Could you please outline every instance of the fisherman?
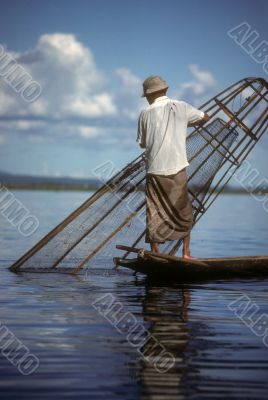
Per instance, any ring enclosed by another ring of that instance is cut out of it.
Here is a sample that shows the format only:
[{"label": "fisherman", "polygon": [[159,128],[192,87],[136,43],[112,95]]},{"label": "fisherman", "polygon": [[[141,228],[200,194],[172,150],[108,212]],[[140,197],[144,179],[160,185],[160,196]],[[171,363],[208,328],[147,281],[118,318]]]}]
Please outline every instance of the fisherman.
[{"label": "fisherman", "polygon": [[192,258],[190,254],[190,233],[193,223],[192,205],[188,196],[186,168],[189,164],[187,160],[186,147],[186,136],[187,126],[201,125],[210,119],[208,115],[185,102],[171,99],[166,96],[168,86],[165,80],[158,76],[149,76],[143,83],[143,93],[142,97],[146,97],[149,105],[139,116],[137,141],[141,147],[146,149],[146,225],[146,242],[149,243],[153,252],[159,253],[159,244],[166,241],[183,240],[183,258]]}]

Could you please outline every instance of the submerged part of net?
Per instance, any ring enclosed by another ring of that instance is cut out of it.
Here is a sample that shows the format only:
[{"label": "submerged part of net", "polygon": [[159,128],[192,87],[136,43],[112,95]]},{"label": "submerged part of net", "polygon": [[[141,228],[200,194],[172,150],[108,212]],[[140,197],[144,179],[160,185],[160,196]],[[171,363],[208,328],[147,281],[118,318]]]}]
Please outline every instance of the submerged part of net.
[{"label": "submerged part of net", "polygon": [[[82,268],[95,267],[107,267],[107,261],[116,256],[122,256],[122,252],[116,249],[116,244],[142,248],[148,248],[145,239],[145,154],[142,154],[106,183],[91,197],[15,263],[11,266],[11,270],[16,271],[20,270],[49,272],[56,271],[78,273]],[[210,116],[210,120],[200,128],[193,129],[187,139],[187,152],[190,165],[187,169],[189,195],[193,205],[194,223],[198,221],[210,206],[240,166],[267,129],[268,111],[268,83],[262,78],[246,78],[234,84],[204,104],[200,108]],[[180,246],[180,241],[169,241],[161,246],[161,251],[171,254],[175,254]],[[110,163],[105,163],[96,170],[101,180],[109,172]],[[129,257],[129,253],[125,253],[124,258]]]}]

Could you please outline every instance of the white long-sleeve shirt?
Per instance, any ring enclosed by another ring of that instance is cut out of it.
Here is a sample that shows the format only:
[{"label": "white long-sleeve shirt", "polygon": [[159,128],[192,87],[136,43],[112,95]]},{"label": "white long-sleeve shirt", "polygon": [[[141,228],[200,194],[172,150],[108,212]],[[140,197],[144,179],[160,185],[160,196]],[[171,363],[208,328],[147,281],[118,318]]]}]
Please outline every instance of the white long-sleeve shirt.
[{"label": "white long-sleeve shirt", "polygon": [[141,112],[139,119],[137,141],[141,147],[146,149],[147,161],[147,173],[162,175],[173,175],[189,165],[186,152],[186,140],[187,124],[195,122],[204,117],[204,112],[195,108],[189,104],[185,102],[171,99],[166,96],[162,96],[153,101],[155,102]]}]

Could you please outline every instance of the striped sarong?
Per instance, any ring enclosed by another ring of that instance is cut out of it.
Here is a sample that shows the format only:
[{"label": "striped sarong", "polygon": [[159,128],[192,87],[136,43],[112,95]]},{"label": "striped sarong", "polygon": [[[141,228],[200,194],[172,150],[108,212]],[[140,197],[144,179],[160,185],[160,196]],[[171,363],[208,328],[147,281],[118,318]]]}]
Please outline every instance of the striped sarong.
[{"label": "striped sarong", "polygon": [[155,242],[156,243],[162,243],[166,241],[183,239],[182,238],[189,234],[193,224],[192,206],[188,196],[187,185],[187,181],[186,168],[173,175],[168,176],[148,174],[146,180],[146,220],[147,224],[146,231],[146,237],[145,239],[147,243]]}]

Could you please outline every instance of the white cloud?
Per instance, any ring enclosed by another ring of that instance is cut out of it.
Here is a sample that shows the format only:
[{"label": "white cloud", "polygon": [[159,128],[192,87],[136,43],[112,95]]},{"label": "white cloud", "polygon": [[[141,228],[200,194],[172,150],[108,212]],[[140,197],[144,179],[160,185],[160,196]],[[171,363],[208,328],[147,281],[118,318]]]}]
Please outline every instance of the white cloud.
[{"label": "white cloud", "polygon": [[14,121],[14,128],[24,131],[36,129],[38,129],[43,127],[47,124],[43,121],[39,121],[19,120],[18,121]]},{"label": "white cloud", "polygon": [[129,70],[125,68],[119,68],[115,70],[116,75],[117,75],[121,82],[121,83],[126,90],[131,91],[136,94],[136,93],[141,91],[141,85],[142,83],[140,78],[135,75]]},{"label": "white cloud", "polygon": [[48,117],[65,118],[69,116],[97,117],[113,115],[117,112],[116,106],[110,93],[105,89],[106,81],[104,76],[99,70],[96,65],[92,52],[80,42],[76,39],[75,35],[69,34],[56,33],[52,34],[45,34],[40,37],[36,47],[32,50],[16,54],[16,61],[42,86],[42,93],[38,100],[30,104],[24,103],[20,96],[9,87],[7,83],[3,82],[0,88],[0,102],[2,115],[30,115]]},{"label": "white cloud", "polygon": [[190,82],[186,82],[181,84],[179,89],[176,93],[176,96],[183,100],[184,100],[196,106],[201,106],[201,104],[210,98],[216,91],[217,87],[216,82],[212,74],[208,71],[204,71],[200,69],[197,65],[190,64],[188,68],[193,78]]},{"label": "white cloud", "polygon": [[97,127],[83,126],[79,126],[78,128],[80,136],[86,138],[86,139],[90,138],[94,138],[99,136],[102,134],[102,130],[101,129]]},{"label": "white cloud", "polygon": [[0,82],[0,115],[4,115],[9,112],[9,110],[13,108],[14,107],[16,102],[11,95],[6,92],[5,89],[9,89],[5,87],[6,84],[4,83],[2,79]]},{"label": "white cloud", "polygon": [[202,71],[195,65],[189,65],[189,69],[195,79],[195,81],[183,84],[182,87],[186,89],[190,89],[197,95],[203,94],[206,89],[207,91],[207,88],[210,88],[215,86],[215,81],[211,73],[207,71]]},{"label": "white cloud", "polygon": [[63,109],[65,115],[73,116],[86,117],[92,116],[93,117],[100,117],[108,115],[115,115],[117,112],[116,107],[113,103],[111,95],[106,94],[108,93],[104,93],[99,95],[93,96],[90,99],[85,97],[76,98],[68,100],[62,107],[62,111]]},{"label": "white cloud", "polygon": [[125,68],[120,68],[115,71],[115,73],[119,80],[120,88],[117,94],[116,99],[117,104],[121,114],[126,117],[132,120],[136,120],[140,111],[144,106],[144,99],[141,98],[142,90],[142,82],[140,78],[135,75],[129,70]]},{"label": "white cloud", "polygon": [[[21,97],[2,79],[0,83],[0,115],[10,117],[9,121],[0,121],[1,134],[6,136],[13,133],[19,133],[24,134],[29,142],[38,144],[55,142],[59,138],[80,140],[85,139],[92,139],[89,144],[107,145],[135,146],[137,119],[141,109],[148,105],[142,97],[142,79],[127,68],[119,68],[113,71],[119,85],[112,91],[107,78],[97,65],[92,52],[72,34],[55,33],[42,35],[34,48],[28,51],[17,53],[7,50],[16,60],[42,87],[42,93],[38,100],[32,103],[25,103]],[[215,81],[210,72],[201,70],[195,65],[190,65],[189,69],[193,77],[192,81],[181,84],[175,96],[198,106],[201,98],[207,99],[216,86]]]}]

